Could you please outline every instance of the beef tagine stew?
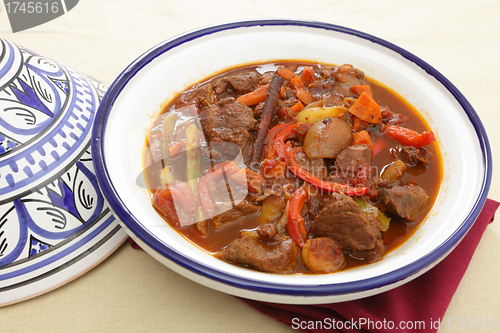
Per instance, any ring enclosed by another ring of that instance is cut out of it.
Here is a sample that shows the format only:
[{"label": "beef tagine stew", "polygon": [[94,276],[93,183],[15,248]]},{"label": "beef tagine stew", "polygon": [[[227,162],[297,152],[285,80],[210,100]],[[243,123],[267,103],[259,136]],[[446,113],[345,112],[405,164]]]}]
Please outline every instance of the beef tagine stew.
[{"label": "beef tagine stew", "polygon": [[439,191],[442,179],[442,160],[434,135],[418,112],[395,92],[367,77],[359,70],[350,65],[334,66],[301,62],[284,61],[279,63],[244,66],[217,75],[183,92],[165,106],[148,134],[144,158],[146,181],[152,197],[152,204],[161,216],[184,237],[223,261],[261,271],[275,273],[329,273],[381,260],[385,254],[408,239],[427,215]]}]

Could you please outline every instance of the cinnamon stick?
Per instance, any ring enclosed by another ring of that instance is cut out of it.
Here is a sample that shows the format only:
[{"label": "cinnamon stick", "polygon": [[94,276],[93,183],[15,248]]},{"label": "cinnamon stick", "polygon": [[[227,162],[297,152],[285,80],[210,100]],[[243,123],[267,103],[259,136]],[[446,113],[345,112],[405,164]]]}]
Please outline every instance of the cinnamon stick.
[{"label": "cinnamon stick", "polygon": [[284,79],[280,76],[275,73],[270,83],[265,102],[258,126],[256,138],[254,142],[254,145],[251,158],[251,167],[255,163],[260,161],[262,154],[265,141],[271,122],[276,112],[276,109],[283,80]]}]

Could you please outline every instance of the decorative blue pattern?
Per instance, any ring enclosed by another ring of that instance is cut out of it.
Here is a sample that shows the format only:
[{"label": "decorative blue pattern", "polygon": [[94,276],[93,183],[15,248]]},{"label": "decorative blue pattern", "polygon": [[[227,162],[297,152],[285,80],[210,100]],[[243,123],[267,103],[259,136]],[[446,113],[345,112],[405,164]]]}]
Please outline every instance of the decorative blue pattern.
[{"label": "decorative blue pattern", "polygon": [[[99,102],[106,90],[106,86],[71,69],[60,65],[53,61],[0,39],[0,169],[0,282],[43,268],[38,263],[42,261],[46,264],[57,262],[77,249],[58,250],[74,240],[83,245],[78,239],[82,234],[89,240],[97,235],[95,230],[87,232],[88,227],[102,231],[115,222],[99,189],[93,169],[90,147],[90,131]],[[18,265],[25,266],[22,271],[8,268]],[[47,255],[53,251],[57,251],[57,255]],[[26,262],[34,263],[26,266]]]},{"label": "decorative blue pattern", "polygon": [[104,198],[99,190],[96,178],[93,172],[91,160],[84,161],[79,160],[71,168],[58,177],[24,197],[15,199],[12,203],[0,206],[0,245],[0,267],[4,266],[22,258],[33,256],[32,243],[29,239],[35,237],[39,243],[50,244],[55,244],[79,232],[89,224],[94,223],[105,208]]},{"label": "decorative blue pattern", "polygon": [[31,236],[30,239],[30,245],[29,256],[31,257],[36,255],[41,252],[46,250],[52,246],[52,245],[46,243],[41,241],[33,236]]},{"label": "decorative blue pattern", "polygon": [[[0,135],[5,139],[1,140],[0,157],[0,203],[5,202],[28,193],[32,187],[46,182],[65,164],[74,160],[90,137],[90,131],[97,105],[95,91],[89,80],[81,74],[69,68],[63,68],[56,63],[20,48],[24,65],[17,77],[11,79],[9,84],[0,92]],[[10,168],[13,162],[17,164],[15,169]]]}]

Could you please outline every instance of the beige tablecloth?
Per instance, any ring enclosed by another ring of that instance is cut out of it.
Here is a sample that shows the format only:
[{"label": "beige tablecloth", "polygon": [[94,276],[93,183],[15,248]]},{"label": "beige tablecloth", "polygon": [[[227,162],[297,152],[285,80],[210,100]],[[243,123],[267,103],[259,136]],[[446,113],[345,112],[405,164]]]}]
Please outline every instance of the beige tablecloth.
[{"label": "beige tablecloth", "polygon": [[[495,0],[457,1],[369,1],[357,0],[345,1],[327,0],[293,1],[245,0],[239,1],[81,0],[75,8],[63,16],[43,25],[15,34],[11,32],[4,5],[0,4],[0,36],[95,77],[109,84],[130,62],[157,43],[186,31],[217,23],[242,19],[269,18],[293,18],[328,22],[363,31],[397,44],[428,62],[455,84],[468,99],[483,121],[490,139],[494,161],[493,180],[489,197],[500,201],[500,130],[500,66],[498,60],[500,49],[500,2]],[[167,269],[144,252],[131,249],[126,243],[101,264],[79,278],[51,292],[27,301],[0,309],[0,332],[7,332],[268,332],[286,332],[292,329],[257,312],[237,299],[196,284]],[[488,227],[465,276],[445,316],[440,332],[452,332],[456,320],[498,319],[500,315],[500,257],[498,247],[500,240],[500,220]],[[492,332],[484,326],[481,331]],[[458,331],[467,331],[458,325]]]}]

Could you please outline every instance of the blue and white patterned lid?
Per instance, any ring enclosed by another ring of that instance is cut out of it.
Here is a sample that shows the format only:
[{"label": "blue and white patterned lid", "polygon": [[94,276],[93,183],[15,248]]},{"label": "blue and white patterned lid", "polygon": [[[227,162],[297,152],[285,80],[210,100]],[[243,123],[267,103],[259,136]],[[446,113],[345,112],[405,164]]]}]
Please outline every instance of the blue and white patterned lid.
[{"label": "blue and white patterned lid", "polygon": [[[0,39],[0,296],[0,306],[24,299],[48,290],[82,273],[80,269],[74,270],[75,264],[87,269],[106,257],[111,250],[101,250],[107,246],[114,249],[125,237],[101,194],[94,171],[90,149],[92,125],[100,101],[107,87],[101,83],[68,67],[4,40]],[[91,260],[88,253],[94,254]]]}]

